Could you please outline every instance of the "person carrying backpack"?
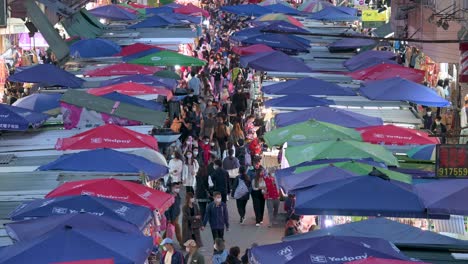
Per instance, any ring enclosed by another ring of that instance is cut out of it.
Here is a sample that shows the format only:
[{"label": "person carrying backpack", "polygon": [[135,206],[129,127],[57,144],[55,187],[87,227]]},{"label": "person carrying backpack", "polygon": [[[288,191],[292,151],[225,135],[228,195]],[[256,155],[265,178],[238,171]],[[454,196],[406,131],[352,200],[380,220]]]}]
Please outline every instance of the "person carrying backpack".
[{"label": "person carrying backpack", "polygon": [[233,185],[232,192],[231,196],[236,200],[236,204],[237,208],[240,218],[240,223],[243,224],[245,220],[246,206],[250,196],[251,185],[251,181],[249,177],[246,172],[247,171],[245,166],[241,166],[239,169],[239,176],[236,177]]}]

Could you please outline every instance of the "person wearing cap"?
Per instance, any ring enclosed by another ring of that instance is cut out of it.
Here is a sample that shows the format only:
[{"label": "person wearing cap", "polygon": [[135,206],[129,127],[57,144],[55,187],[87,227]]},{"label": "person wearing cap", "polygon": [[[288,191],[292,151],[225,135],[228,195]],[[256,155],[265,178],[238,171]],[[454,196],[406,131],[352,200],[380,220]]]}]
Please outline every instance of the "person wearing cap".
[{"label": "person wearing cap", "polygon": [[182,254],[174,248],[174,242],[171,238],[166,238],[161,242],[160,246],[163,248],[162,257],[160,261],[160,264],[184,264],[184,258]]},{"label": "person wearing cap", "polygon": [[196,241],[191,239],[191,240],[186,241],[184,244],[187,254],[185,257],[185,264],[204,264],[205,262],[204,256],[199,253],[198,251],[198,247]]}]

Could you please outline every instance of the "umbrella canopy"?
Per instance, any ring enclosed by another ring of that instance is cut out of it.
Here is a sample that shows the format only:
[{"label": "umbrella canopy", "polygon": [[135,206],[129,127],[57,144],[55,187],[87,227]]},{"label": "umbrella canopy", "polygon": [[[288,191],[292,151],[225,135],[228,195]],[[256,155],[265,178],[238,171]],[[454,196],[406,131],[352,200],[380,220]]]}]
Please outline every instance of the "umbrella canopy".
[{"label": "umbrella canopy", "polygon": [[88,12],[97,17],[113,20],[134,20],[138,18],[135,14],[128,11],[116,5],[110,4],[112,5],[108,5],[102,6],[89,10],[90,11]]},{"label": "umbrella canopy", "polygon": [[164,7],[148,8],[144,9],[146,10],[146,14],[147,16],[157,14],[166,14],[173,13],[174,8],[169,7],[165,6]]},{"label": "umbrella canopy", "polygon": [[367,46],[372,46],[376,44],[376,41],[372,40],[373,39],[357,38],[344,38],[331,43],[328,47],[329,51],[332,52],[346,51],[352,49],[352,50]]},{"label": "umbrella canopy", "polygon": [[348,262],[348,264],[430,264],[428,263],[417,261],[411,261],[399,260],[387,259],[371,257],[370,258]]},{"label": "umbrella canopy", "polygon": [[358,128],[356,129],[361,133],[363,141],[375,144],[394,145],[418,145],[435,144],[439,144],[439,139],[436,137],[429,137],[429,134],[423,131],[400,127],[393,125],[380,125],[382,126],[377,126]]},{"label": "umbrella canopy", "polygon": [[252,4],[243,4],[245,5],[240,5],[224,6],[220,8],[221,10],[226,12],[244,16],[259,16],[270,13],[272,12],[268,9],[264,7],[258,5]]},{"label": "umbrella canopy", "polygon": [[200,15],[205,17],[209,17],[210,16],[209,12],[192,4],[189,3],[188,5],[182,6],[174,9],[174,13],[184,14],[189,15]]},{"label": "umbrella canopy", "polygon": [[342,264],[350,261],[364,259],[371,257],[378,257],[392,259],[410,260],[404,255],[391,243],[379,238],[372,238],[337,236],[323,236],[321,237],[311,238],[253,247],[250,251],[249,260],[254,263],[269,263],[282,264],[305,263],[331,263]]},{"label": "umbrella canopy", "polygon": [[253,44],[255,45],[246,46],[242,47],[236,46],[233,48],[233,52],[242,56],[245,55],[250,55],[259,53],[264,52],[274,51],[273,49],[266,45],[262,44]]},{"label": "umbrella canopy", "polygon": [[300,34],[304,34],[309,32],[309,31],[301,27],[294,25],[293,24],[286,21],[278,20],[280,21],[265,21],[267,22],[263,24],[265,25],[259,26],[262,32],[270,32],[281,33]]},{"label": "umbrella canopy", "polygon": [[178,13],[170,13],[171,16],[176,19],[181,20],[181,21],[190,23],[195,24],[201,24],[202,22],[203,17],[201,16],[197,16],[184,14]]},{"label": "umbrella canopy", "polygon": [[168,15],[164,14],[156,14],[150,17],[149,17],[142,21],[127,28],[132,29],[145,28],[164,27],[183,24],[185,23]]},{"label": "umbrella canopy", "polygon": [[51,94],[35,93],[19,99],[12,105],[15,106],[30,110],[36,112],[41,112],[41,113],[60,108],[60,102],[61,94]]},{"label": "umbrella canopy", "polygon": [[293,144],[293,145],[306,143],[319,142],[331,140],[344,139],[362,141],[360,134],[353,129],[347,128],[324,122],[313,120],[309,120],[304,122],[291,125],[267,132],[264,136],[265,142],[270,146],[280,146],[288,141],[288,145]]},{"label": "umbrella canopy", "polygon": [[122,57],[131,55],[135,54],[149,50],[155,50],[155,51],[159,50],[163,50],[165,49],[158,46],[141,43],[136,43],[123,47],[119,53],[114,56],[122,56]]},{"label": "umbrella canopy", "polygon": [[15,106],[12,106],[4,104],[0,104],[0,130],[23,131],[27,130],[30,127],[36,128],[42,125],[50,116],[46,114],[41,113],[32,111],[31,110]]},{"label": "umbrella canopy", "polygon": [[420,83],[424,80],[425,76],[425,72],[421,70],[415,69],[410,68],[395,64],[389,64],[385,63],[383,64],[379,64],[357,71],[353,72],[349,74],[352,78],[359,80],[374,81],[379,80],[383,80],[391,78],[401,78],[418,83]]},{"label": "umbrella canopy", "polygon": [[166,78],[170,79],[179,80],[181,79],[180,75],[173,71],[169,70],[161,70],[163,71],[159,71],[153,74],[153,76]]},{"label": "umbrella canopy", "polygon": [[309,108],[319,106],[323,106],[334,105],[335,103],[334,101],[312,96],[307,96],[295,94],[291,94],[293,95],[289,95],[272,99],[265,102],[265,107],[275,107],[279,108],[283,107],[294,108]]},{"label": "umbrella canopy", "polygon": [[119,53],[121,50],[120,46],[113,42],[105,39],[94,38],[92,39],[88,39],[80,40],[70,45],[70,54],[75,57],[87,58],[112,56]]},{"label": "umbrella canopy", "polygon": [[257,5],[263,6],[267,6],[276,4],[280,4],[289,5],[283,1],[285,0],[265,0],[261,2]]},{"label": "umbrella canopy", "polygon": [[115,263],[113,259],[94,259],[96,260],[92,260],[74,261],[70,261],[54,263],[52,264],[113,264]]},{"label": "umbrella canopy", "polygon": [[241,57],[240,62],[243,67],[249,67],[254,69],[263,71],[284,72],[310,72],[312,71],[305,63],[298,59],[289,56],[281,52],[277,51],[273,51],[269,52],[265,52],[259,53],[253,55]]},{"label": "umbrella canopy", "polygon": [[441,107],[448,106],[450,103],[446,100],[440,97],[436,92],[425,86],[397,77],[386,79],[386,80],[372,82],[367,84],[363,87],[360,90],[362,94],[372,100],[401,101],[407,101],[418,104],[428,106]]},{"label": "umbrella canopy", "polygon": [[110,149],[97,149],[70,154],[61,155],[58,159],[47,164],[43,165],[38,168],[39,171],[48,171],[52,170],[69,171],[117,172],[122,172],[137,173],[144,172],[151,181],[165,176],[168,172],[168,168],[159,164],[156,164],[144,158],[135,155],[117,151]]},{"label": "umbrella canopy", "polygon": [[135,64],[125,63],[118,63],[120,64],[115,64],[88,71],[83,74],[91,77],[114,76],[124,75],[147,74],[153,74],[158,71],[163,69],[156,67],[139,65]]},{"label": "umbrella canopy", "polygon": [[37,64],[12,75],[8,77],[8,80],[12,82],[31,83],[37,83],[41,85],[50,86],[59,86],[75,88],[81,87],[84,81],[84,80],[77,77],[71,73],[59,68],[52,64]]},{"label": "umbrella canopy", "polygon": [[361,52],[349,59],[344,62],[344,66],[348,67],[349,66],[359,63],[364,60],[371,58],[376,58],[380,59],[389,60],[395,59],[396,55],[396,54],[390,51],[389,51],[388,51],[366,50],[368,51]]},{"label": "umbrella canopy", "polygon": [[294,8],[293,8],[286,3],[282,2],[283,3],[278,3],[265,6],[264,7],[270,10],[270,11],[274,13],[278,13],[292,15],[300,15],[301,12]]},{"label": "umbrella canopy", "polygon": [[103,216],[99,216],[88,213],[77,213],[71,214],[59,215],[36,219],[16,222],[5,225],[7,233],[14,241],[25,241],[34,239],[57,229],[61,229],[68,225],[76,228],[89,230],[137,234],[142,233],[136,226],[129,223]]},{"label": "umbrella canopy", "polygon": [[126,202],[147,207],[153,210],[157,209],[161,212],[163,212],[173,204],[174,200],[172,195],[159,191],[153,189],[140,184],[109,178],[107,179],[101,179],[77,181],[64,183],[46,195],[46,198],[85,194],[100,197],[108,198],[119,201]]},{"label": "umbrella canopy", "polygon": [[117,101],[125,103],[136,106],[142,107],[153,110],[158,111],[163,111],[166,109],[165,108],[162,104],[152,100],[146,100],[134,97],[120,93],[116,92],[112,92],[107,94],[101,95],[101,97],[115,101]]},{"label": "umbrella canopy", "polygon": [[300,42],[293,38],[288,35],[267,33],[265,34],[258,35],[251,37],[247,38],[241,41],[243,44],[247,44],[251,45],[256,44],[263,44],[268,46],[274,49],[277,49],[286,52],[308,52],[309,46]]},{"label": "umbrella canopy", "polygon": [[282,127],[306,121],[312,119],[337,125],[350,128],[357,128],[361,127],[383,125],[383,119],[376,117],[372,117],[364,115],[341,109],[330,107],[315,107],[313,108],[285,113],[280,113],[275,116],[275,125],[278,127]]},{"label": "umbrella canopy", "polygon": [[376,176],[360,176],[324,183],[313,187],[294,191],[296,195],[295,213],[302,215],[331,215],[364,216],[409,217],[427,217],[424,205],[418,196],[413,190],[411,185],[396,181],[389,180],[389,178]]},{"label": "umbrella canopy", "polygon": [[157,66],[203,66],[207,63],[202,60],[196,58],[183,55],[176,52],[168,51],[160,51],[140,58],[129,61],[131,63],[146,65]]},{"label": "umbrella canopy", "polygon": [[407,153],[408,156],[413,159],[418,160],[435,161],[436,157],[436,145],[424,145],[422,146],[418,146],[413,148],[409,151]]},{"label": "umbrella canopy", "polygon": [[277,20],[285,21],[298,27],[304,27],[304,25],[299,21],[295,18],[291,16],[283,14],[271,13],[270,14],[266,14],[256,19],[256,21],[279,21]]},{"label": "umbrella canopy", "polygon": [[362,70],[382,64],[395,64],[396,66],[397,62],[393,59],[393,60],[379,58],[371,57],[356,62],[352,64],[345,66],[349,71],[353,71],[353,72]]},{"label": "umbrella canopy", "polygon": [[58,150],[68,150],[87,149],[110,148],[114,149],[127,148],[148,148],[158,150],[158,144],[156,139],[149,135],[142,134],[126,128],[112,124],[107,124],[75,135],[71,137],[58,139],[55,148]]},{"label": "umbrella canopy", "polygon": [[353,21],[360,20],[360,19],[357,15],[357,9],[345,7],[328,6],[317,12],[310,15],[309,17],[312,19],[326,21]]},{"label": "umbrella canopy", "polygon": [[[468,209],[466,205],[466,200],[468,196],[468,180],[464,179],[451,179],[449,180],[440,180],[432,182],[419,184],[415,186],[417,192],[423,201],[429,213],[435,214],[458,215],[468,215]],[[461,169],[466,171],[466,168]]]},{"label": "umbrella canopy", "polygon": [[333,4],[327,1],[311,0],[305,0],[298,8],[298,10],[309,13],[321,11],[323,9],[329,6],[333,6]]},{"label": "umbrella canopy", "polygon": [[[129,234],[92,230],[88,230],[66,226],[29,241],[20,242],[8,247],[0,252],[0,262],[5,264],[22,263],[36,263],[41,264],[80,260],[107,258],[113,258],[116,263],[128,264],[137,263],[144,263],[152,249],[153,245],[152,238],[139,234]],[[53,252],[44,255],[44,250],[54,248]]]},{"label": "umbrella canopy", "polygon": [[113,219],[130,223],[136,226],[141,230],[143,230],[152,218],[152,212],[149,208],[132,204],[109,199],[86,195],[78,195],[76,196],[67,196],[42,199],[38,199],[24,203],[17,207],[8,217],[15,221],[36,218],[46,218],[52,216],[71,214],[75,214],[83,212],[99,216],[104,216]]},{"label": "umbrella canopy", "polygon": [[398,161],[392,154],[382,146],[361,142],[346,140],[340,140],[336,141],[330,141],[305,145],[301,146],[289,147],[286,150],[286,157],[290,165],[296,165],[309,160],[318,159],[349,158],[356,159],[369,158],[373,158],[374,160],[381,161],[391,166],[398,166]]},{"label": "umbrella canopy", "polygon": [[267,94],[284,95],[294,94],[307,95],[316,95],[339,96],[352,96],[357,95],[352,89],[318,79],[310,77],[300,79],[292,80],[284,82],[280,82],[275,84],[262,87],[262,91]]},{"label": "umbrella canopy", "polygon": [[86,91],[90,94],[99,96],[115,92],[131,96],[155,94],[166,96],[169,101],[173,96],[171,91],[165,88],[159,88],[152,86],[142,84],[138,83],[128,82],[130,83],[120,83],[103,87],[89,89]]},{"label": "umbrella canopy", "polygon": [[102,87],[114,85],[124,83],[136,83],[145,85],[150,86],[160,86],[172,89],[177,85],[176,81],[172,79],[157,77],[146,75],[136,74],[138,75],[132,75],[119,77],[107,80],[100,83]]}]

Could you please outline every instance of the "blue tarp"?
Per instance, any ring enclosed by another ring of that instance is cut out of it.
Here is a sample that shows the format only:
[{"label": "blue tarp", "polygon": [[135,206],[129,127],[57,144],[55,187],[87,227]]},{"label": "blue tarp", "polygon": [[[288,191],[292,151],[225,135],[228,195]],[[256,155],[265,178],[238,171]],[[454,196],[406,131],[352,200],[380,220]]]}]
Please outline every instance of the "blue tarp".
[{"label": "blue tarp", "polygon": [[149,179],[154,180],[165,176],[168,172],[168,168],[162,165],[154,163],[142,157],[110,149],[97,149],[95,150],[84,151],[76,153],[63,155],[53,162],[43,165],[38,168],[39,171],[57,170],[68,171],[87,171],[110,172],[118,172],[139,173],[142,171],[147,175]]},{"label": "blue tarp", "polygon": [[154,101],[149,101],[137,98],[116,92],[113,92],[100,96],[114,101],[118,101],[141,107],[158,111],[163,111],[165,107],[161,104]]},{"label": "blue tarp", "polygon": [[348,70],[353,72],[361,70],[378,65],[379,64],[397,64],[397,63],[393,58],[392,60],[388,59],[378,58],[374,57],[370,57],[362,60],[356,61],[345,66]]},{"label": "blue tarp", "polygon": [[183,24],[183,22],[170,16],[169,14],[156,14],[134,25],[127,27],[130,29],[144,28],[163,27],[167,27],[167,26]]},{"label": "blue tarp", "polygon": [[51,216],[50,217],[16,222],[5,225],[8,234],[14,241],[27,241],[41,236],[56,229],[64,228],[67,225],[77,228],[89,230],[137,234],[142,232],[136,226],[129,223],[104,216],[100,216],[87,213],[79,213],[75,214],[71,214]]},{"label": "blue tarp", "polygon": [[272,85],[264,86],[262,89],[263,92],[267,94],[284,95],[296,94],[307,95],[317,95],[340,96],[353,96],[357,94],[351,89],[347,87],[343,87],[333,83],[328,82],[318,79],[310,77],[299,79],[284,82],[280,82]]},{"label": "blue tarp", "polygon": [[82,86],[84,80],[77,77],[73,74],[57,67],[57,66],[50,64],[39,64],[23,70],[8,77],[8,80],[12,82],[33,83],[37,83],[41,85],[48,86],[60,86],[65,87],[78,88]]},{"label": "blue tarp", "polygon": [[450,246],[461,245],[468,246],[468,242],[456,239],[433,232],[429,231],[425,231],[419,228],[404,224],[384,218],[376,218],[339,225],[298,235],[286,237],[284,240],[295,240],[316,237],[320,237],[326,235],[345,236],[368,237],[382,238],[398,245],[400,244],[409,245],[420,245],[424,244],[429,245],[446,245]]},{"label": "blue tarp", "polygon": [[[124,234],[122,233],[80,229],[67,227],[55,230],[33,240],[17,243],[4,249],[0,253],[0,263],[5,264],[31,263],[40,264],[45,264],[79,260],[100,259],[113,259],[116,264],[125,264],[144,263],[152,249],[153,245],[153,238],[138,234]],[[53,252],[44,253],[49,250]]]},{"label": "blue tarp", "polygon": [[357,9],[344,7],[329,6],[325,8],[318,12],[314,13],[309,16],[309,18],[317,20],[334,21],[351,21],[360,20],[360,19],[357,15]]},{"label": "blue tarp", "polygon": [[372,100],[395,101],[408,101],[420,105],[436,107],[444,107],[450,105],[448,101],[442,98],[433,90],[423,85],[412,82],[408,80],[397,77],[392,78],[379,81],[370,82],[360,89],[361,93],[368,98]]},{"label": "blue tarp", "polygon": [[109,40],[97,38],[92,39],[86,39],[75,42],[70,46],[70,55],[74,57],[86,58],[101,57],[106,57],[115,55],[121,51],[121,47],[115,43]]},{"label": "blue tarp", "polygon": [[165,87],[170,89],[174,89],[177,84],[177,81],[172,79],[152,76],[146,75],[137,74],[135,75],[129,75],[108,80],[100,82],[101,86],[108,86],[121,83],[129,82],[133,82],[146,85],[153,86],[160,86]]},{"label": "blue tarp", "polygon": [[246,16],[261,16],[272,12],[268,9],[264,7],[258,5],[252,4],[244,4],[246,5],[241,5],[225,6],[221,7],[221,10],[230,13]]},{"label": "blue tarp", "polygon": [[248,56],[241,56],[240,62],[243,67],[249,67],[254,69],[263,71],[284,72],[311,72],[312,70],[300,60],[289,56],[281,52],[277,51],[272,51],[270,52],[264,52],[255,54]]},{"label": "blue tarp", "polygon": [[94,196],[84,195],[80,196],[66,196],[53,198],[39,199],[24,203],[17,207],[14,211],[10,213],[9,218],[15,221],[34,218],[43,218],[55,215],[61,215],[85,212],[101,216],[106,216],[113,219],[130,223],[136,226],[141,230],[143,230],[151,219],[153,214],[149,208],[132,204],[105,198],[99,198]]},{"label": "blue tarp", "polygon": [[335,101],[320,98],[316,97],[293,94],[294,95],[289,95],[282,97],[272,99],[265,102],[265,107],[288,107],[307,108],[319,106],[335,105]]},{"label": "blue tarp", "polygon": [[90,10],[88,12],[97,17],[113,20],[133,20],[138,19],[136,15],[118,6],[111,4],[112,5],[107,5],[98,7]]},{"label": "blue tarp", "polygon": [[344,66],[348,67],[349,66],[361,63],[361,62],[366,60],[370,58],[377,58],[381,59],[390,60],[395,59],[396,55],[395,53],[388,51],[383,51],[369,50],[360,53],[347,60],[344,62]]},{"label": "blue tarp", "polygon": [[284,4],[278,3],[279,4],[268,5],[263,7],[274,13],[281,13],[291,15],[300,15],[301,13],[300,11]]},{"label": "blue tarp", "polygon": [[31,126],[34,128],[38,127],[44,123],[49,117],[49,115],[32,111],[22,108],[16,106],[12,106],[4,104],[0,104],[0,130],[21,131],[25,131]]},{"label": "blue tarp", "polygon": [[156,14],[166,14],[173,13],[174,8],[169,7],[165,6],[161,7],[151,8],[146,8],[145,11],[147,16],[153,15]]},{"label": "blue tarp", "polygon": [[17,106],[33,111],[42,113],[50,110],[55,109],[60,107],[60,102],[61,94],[56,93],[52,94],[35,93],[19,99],[12,106]]},{"label": "blue tarp", "polygon": [[381,118],[368,116],[337,108],[323,107],[316,107],[314,108],[308,109],[286,113],[280,113],[275,116],[275,125],[278,127],[282,127],[302,122],[313,119],[338,125],[350,128],[357,128],[369,126],[376,126],[383,125],[383,121]]},{"label": "blue tarp", "polygon": [[298,41],[297,37],[294,38],[287,35],[266,33],[248,38],[241,41],[243,44],[247,44],[251,45],[256,44],[263,44],[268,46],[272,48],[287,52],[308,52],[310,46],[302,41]]}]

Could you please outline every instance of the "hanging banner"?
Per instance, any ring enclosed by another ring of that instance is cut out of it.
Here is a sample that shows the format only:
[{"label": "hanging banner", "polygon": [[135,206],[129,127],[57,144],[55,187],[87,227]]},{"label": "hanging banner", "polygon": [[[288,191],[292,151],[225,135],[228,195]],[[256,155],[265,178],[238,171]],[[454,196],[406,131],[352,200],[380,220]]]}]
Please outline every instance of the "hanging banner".
[{"label": "hanging banner", "polygon": [[379,12],[378,10],[374,10],[369,9],[365,10],[362,10],[362,26],[365,28],[376,28],[381,26],[385,24],[388,20],[388,10],[382,11],[384,12]]},{"label": "hanging banner", "polygon": [[463,42],[465,43],[460,43],[460,71],[459,82],[464,83],[468,83],[468,42]]}]

